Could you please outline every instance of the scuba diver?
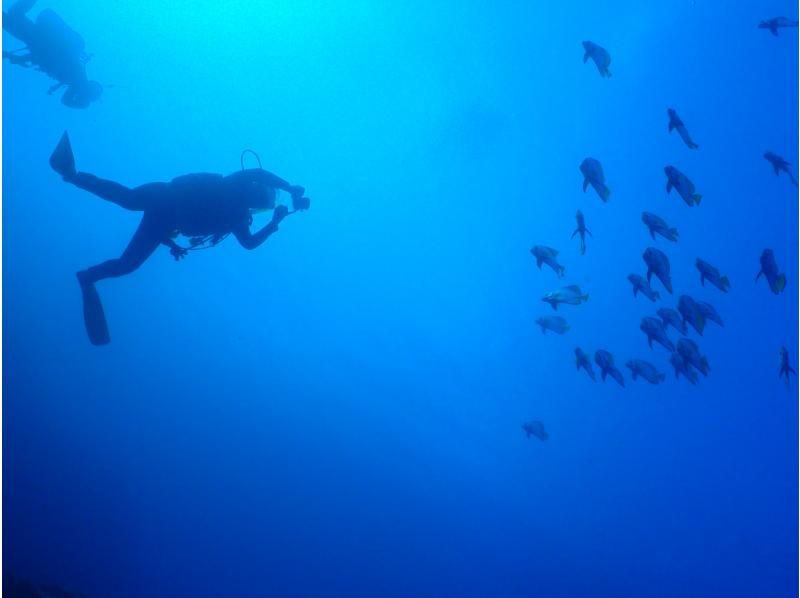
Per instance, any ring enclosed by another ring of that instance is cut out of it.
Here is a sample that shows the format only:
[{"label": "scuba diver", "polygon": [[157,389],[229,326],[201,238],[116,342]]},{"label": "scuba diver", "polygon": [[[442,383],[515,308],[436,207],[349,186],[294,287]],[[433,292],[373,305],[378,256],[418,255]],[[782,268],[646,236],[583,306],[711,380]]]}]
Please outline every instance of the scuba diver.
[{"label": "scuba diver", "polygon": [[71,108],[86,108],[93,102],[99,99],[103,91],[102,85],[87,78],[85,66],[90,58],[84,51],[85,44],[83,38],[68,26],[55,12],[49,9],[43,10],[33,22],[27,15],[37,0],[17,0],[8,11],[3,13],[3,29],[26,45],[25,48],[9,51],[3,50],[3,58],[7,58],[11,63],[28,68],[34,67],[58,82],[48,90],[49,95],[62,88],[66,88],[61,98],[62,103]]},{"label": "scuba diver", "polygon": [[[103,310],[95,285],[100,280],[130,274],[140,267],[161,244],[167,246],[176,261],[185,257],[189,250],[213,247],[232,233],[241,246],[247,249],[256,249],[273,234],[287,215],[311,207],[303,187],[293,185],[261,168],[244,169],[244,155],[248,150],[242,153],[242,170],[226,176],[209,173],[190,174],[178,177],[169,182],[156,182],[130,188],[85,172],[77,172],[69,138],[66,131],[50,157],[50,165],[66,182],[128,210],[144,212],[140,224],[121,256],[78,272],[77,276],[82,292],[84,320],[90,341],[97,346],[111,342]],[[251,232],[252,212],[274,209],[271,221],[256,232]],[[293,211],[282,205],[276,206],[276,189],[287,191],[292,197]],[[173,240],[180,234],[190,238],[190,247],[181,247]]]}]

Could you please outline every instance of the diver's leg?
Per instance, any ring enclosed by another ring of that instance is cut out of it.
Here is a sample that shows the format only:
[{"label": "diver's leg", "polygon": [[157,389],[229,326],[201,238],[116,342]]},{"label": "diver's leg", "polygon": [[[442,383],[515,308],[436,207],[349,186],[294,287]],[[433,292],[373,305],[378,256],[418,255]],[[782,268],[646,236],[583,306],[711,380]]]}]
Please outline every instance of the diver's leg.
[{"label": "diver's leg", "polygon": [[36,0],[18,0],[9,8],[8,13],[15,16],[24,15],[32,9],[36,2]]},{"label": "diver's leg", "polygon": [[124,252],[119,258],[109,260],[78,273],[81,284],[93,284],[99,280],[127,275],[139,268],[155,250],[169,233],[169,227],[164,225],[163,219],[153,212],[145,212],[141,222]]},{"label": "diver's leg", "polygon": [[33,6],[36,0],[19,0],[3,13],[2,26],[11,35],[29,45],[36,35],[34,22],[25,15]]},{"label": "diver's leg", "polygon": [[49,158],[50,167],[61,176],[63,180],[128,210],[139,211],[144,211],[156,206],[156,202],[162,197],[167,190],[167,185],[163,183],[151,183],[132,189],[113,181],[102,179],[92,174],[77,171],[68,132],[64,132],[56,147]]},{"label": "diver's leg", "polygon": [[151,213],[145,213],[143,219],[125,251],[119,259],[111,260],[77,273],[82,293],[83,311],[85,327],[91,343],[95,345],[104,345],[110,343],[110,335],[102,304],[94,283],[105,278],[120,276],[133,272],[151,255],[163,237],[163,219]]}]

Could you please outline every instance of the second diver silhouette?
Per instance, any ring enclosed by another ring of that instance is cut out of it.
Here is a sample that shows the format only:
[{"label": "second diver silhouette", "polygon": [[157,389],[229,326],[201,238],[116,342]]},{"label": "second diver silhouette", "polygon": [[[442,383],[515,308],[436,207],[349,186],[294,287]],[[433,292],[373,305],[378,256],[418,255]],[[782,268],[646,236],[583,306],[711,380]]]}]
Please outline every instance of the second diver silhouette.
[{"label": "second diver silhouette", "polygon": [[[66,131],[50,157],[50,165],[65,181],[128,210],[143,212],[142,220],[122,255],[76,273],[82,291],[84,320],[89,338],[93,345],[109,344],[110,336],[102,305],[95,286],[98,281],[131,273],[141,266],[160,245],[166,245],[176,260],[185,256],[188,249],[178,246],[173,239],[179,234],[203,240],[210,239],[212,246],[229,234],[233,234],[243,248],[255,249],[277,230],[280,223],[289,214],[309,208],[310,202],[303,187],[292,185],[279,177],[261,168],[242,170],[226,176],[209,173],[197,173],[180,176],[169,182],[154,182],[131,188],[76,169],[69,137]],[[255,233],[251,231],[252,211],[273,209],[272,220]],[[277,188],[288,192],[292,197],[293,211],[282,205],[275,206]]]},{"label": "second diver silhouette", "polygon": [[90,57],[84,50],[85,44],[82,36],[65,24],[59,15],[49,9],[43,10],[33,22],[27,15],[37,0],[17,0],[3,15],[3,27],[9,34],[25,44],[25,48],[8,51],[4,49],[2,55],[13,64],[28,68],[32,67],[43,72],[56,81],[50,88],[49,94],[65,87],[61,100],[65,106],[80,109],[86,108],[101,97],[104,88],[99,83],[88,79],[85,66]]}]

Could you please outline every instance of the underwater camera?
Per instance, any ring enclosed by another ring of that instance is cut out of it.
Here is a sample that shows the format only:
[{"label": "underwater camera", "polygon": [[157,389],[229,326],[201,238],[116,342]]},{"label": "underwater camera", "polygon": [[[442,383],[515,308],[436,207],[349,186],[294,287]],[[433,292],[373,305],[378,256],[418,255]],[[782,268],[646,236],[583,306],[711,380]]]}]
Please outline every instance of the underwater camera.
[{"label": "underwater camera", "polygon": [[293,205],[293,209],[297,211],[308,210],[310,207],[310,199],[307,197],[293,197],[292,199]]}]

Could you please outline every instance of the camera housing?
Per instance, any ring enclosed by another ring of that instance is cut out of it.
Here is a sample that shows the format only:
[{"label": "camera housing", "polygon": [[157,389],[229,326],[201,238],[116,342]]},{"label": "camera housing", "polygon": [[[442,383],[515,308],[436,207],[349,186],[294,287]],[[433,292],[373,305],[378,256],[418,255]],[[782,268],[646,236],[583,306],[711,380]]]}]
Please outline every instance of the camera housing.
[{"label": "camera housing", "polygon": [[295,197],[292,199],[293,203],[293,209],[298,211],[307,210],[310,208],[310,199],[306,197]]}]

